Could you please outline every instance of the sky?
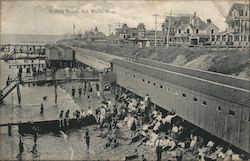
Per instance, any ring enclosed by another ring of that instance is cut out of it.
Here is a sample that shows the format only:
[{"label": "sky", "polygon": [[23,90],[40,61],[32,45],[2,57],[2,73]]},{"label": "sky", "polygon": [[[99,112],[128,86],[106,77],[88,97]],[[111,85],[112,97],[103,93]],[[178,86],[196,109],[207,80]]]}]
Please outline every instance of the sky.
[{"label": "sky", "polygon": [[195,12],[201,19],[205,21],[209,19],[219,27],[222,32],[226,27],[225,19],[229,10],[233,3],[244,3],[244,0],[188,0],[184,1],[178,0],[120,0],[116,1],[106,0],[94,0],[90,1],[86,0],[81,1],[67,0],[45,0],[41,1],[31,0],[26,1],[16,0],[12,1],[8,0],[1,0],[1,18],[0,33],[18,34],[32,34],[55,35],[60,35],[73,32],[73,26],[75,26],[74,32],[77,33],[92,29],[96,27],[107,35],[109,32],[109,23],[111,26],[111,32],[115,32],[115,28],[117,28],[119,23],[121,24],[125,23],[130,27],[136,27],[139,23],[143,23],[146,25],[146,29],[155,29],[155,18],[152,14],[158,14],[157,21],[157,30],[161,30],[161,25],[171,10],[173,15],[184,14],[192,14]]}]

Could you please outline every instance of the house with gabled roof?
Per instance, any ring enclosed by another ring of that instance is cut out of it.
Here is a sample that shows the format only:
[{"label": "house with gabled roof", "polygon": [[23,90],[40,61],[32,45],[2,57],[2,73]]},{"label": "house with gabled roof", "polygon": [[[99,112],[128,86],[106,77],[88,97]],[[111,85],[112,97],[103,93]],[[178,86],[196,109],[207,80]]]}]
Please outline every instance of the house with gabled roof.
[{"label": "house with gabled roof", "polygon": [[121,28],[117,28],[116,31],[116,36],[119,42],[119,43],[124,44],[132,45],[133,46],[137,46],[141,48],[150,46],[148,45],[149,41],[147,33],[148,35],[148,33],[144,24],[145,23],[139,23],[136,28],[132,27],[128,27],[128,25],[127,24],[123,24]]},{"label": "house with gabled roof", "polygon": [[226,30],[217,34],[212,37],[212,44],[217,45],[222,45],[241,46],[249,46],[250,42],[249,28],[250,26],[249,19],[250,14],[249,13],[249,4],[234,3],[229,10],[229,12],[226,18],[227,27]]},{"label": "house with gabled roof", "polygon": [[168,38],[169,40],[169,44],[188,45],[198,45],[210,42],[211,40],[211,36],[217,33],[218,33],[219,29],[214,23],[212,23],[211,19],[207,19],[207,22],[202,21],[196,14],[196,12],[195,11],[193,15],[173,16],[167,16],[163,24],[162,25],[163,37],[163,41],[166,45]]}]

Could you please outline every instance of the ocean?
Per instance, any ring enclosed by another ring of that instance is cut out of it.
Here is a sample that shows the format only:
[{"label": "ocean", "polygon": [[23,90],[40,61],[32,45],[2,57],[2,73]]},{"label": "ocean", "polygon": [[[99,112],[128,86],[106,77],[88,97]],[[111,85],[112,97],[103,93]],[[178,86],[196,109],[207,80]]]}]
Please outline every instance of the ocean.
[{"label": "ocean", "polygon": [[42,35],[24,34],[1,34],[0,40],[0,44],[2,45],[7,44],[46,44],[55,43],[59,40],[64,39],[69,37],[66,35]]}]

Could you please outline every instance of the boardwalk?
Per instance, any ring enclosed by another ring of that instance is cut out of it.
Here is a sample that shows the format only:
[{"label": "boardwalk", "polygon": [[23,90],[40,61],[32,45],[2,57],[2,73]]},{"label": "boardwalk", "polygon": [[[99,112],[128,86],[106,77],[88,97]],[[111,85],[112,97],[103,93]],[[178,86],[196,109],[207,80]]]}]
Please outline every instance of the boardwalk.
[{"label": "boardwalk", "polygon": [[92,71],[85,71],[81,70],[69,71],[61,69],[62,70],[59,70],[54,73],[50,71],[49,71],[45,73],[41,73],[37,75],[31,76],[26,73],[26,75],[22,75],[20,82],[19,81],[19,80],[17,77],[7,84],[6,85],[0,92],[1,93],[0,97],[0,101],[3,101],[4,98],[17,87],[19,88],[19,83],[22,83],[20,84],[32,83],[41,84],[58,82],[59,81],[69,82],[70,81],[98,81],[98,72]]}]

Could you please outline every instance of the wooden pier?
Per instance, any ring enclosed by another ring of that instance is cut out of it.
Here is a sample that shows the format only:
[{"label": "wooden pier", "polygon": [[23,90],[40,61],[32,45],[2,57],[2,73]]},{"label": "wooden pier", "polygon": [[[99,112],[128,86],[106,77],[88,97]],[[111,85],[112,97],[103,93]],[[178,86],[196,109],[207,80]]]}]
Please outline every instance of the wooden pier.
[{"label": "wooden pier", "polygon": [[[29,84],[29,83],[33,84],[40,85],[48,83],[54,84],[55,88],[55,98],[57,98],[57,84],[60,82],[80,81],[82,82],[93,81],[98,81],[98,72],[92,71],[83,71],[73,72],[75,71],[69,72],[67,75],[66,71],[59,71],[55,72],[52,72],[50,76],[48,76],[45,74],[39,74],[35,76],[24,76],[24,73],[23,76],[20,75],[15,78],[7,84],[4,88],[0,90],[0,103],[3,102],[4,98],[5,98],[16,88],[17,88],[18,102],[21,103],[21,94],[19,86],[22,84]],[[55,103],[57,103],[57,99],[55,99]]]},{"label": "wooden pier", "polygon": [[13,126],[18,126],[19,132],[20,133],[24,134],[24,133],[28,134],[32,134],[34,133],[34,129],[36,129],[36,133],[37,132],[41,134],[52,132],[59,132],[59,130],[68,130],[74,128],[79,128],[83,126],[85,126],[97,124],[95,117],[92,115],[81,118],[77,118],[79,119],[73,118],[69,119],[68,123],[70,123],[67,126],[66,121],[67,120],[62,120],[63,122],[63,126],[60,126],[59,121],[59,119],[49,120],[32,120],[24,122],[13,122],[0,124],[0,128],[3,127],[7,127],[8,129],[8,135],[11,136],[12,125]]},{"label": "wooden pier", "polygon": [[15,67],[18,68],[22,67],[21,68],[25,69],[27,67],[43,67],[41,68],[46,67],[46,63],[26,63],[24,64],[11,64],[10,63],[9,68]]},{"label": "wooden pier", "polygon": [[1,51],[10,52],[11,52],[11,49],[13,49],[13,52],[16,53],[21,53],[25,52],[34,53],[45,53],[45,45],[47,44],[32,44],[23,43],[19,44],[1,44],[0,49],[1,47]]}]

